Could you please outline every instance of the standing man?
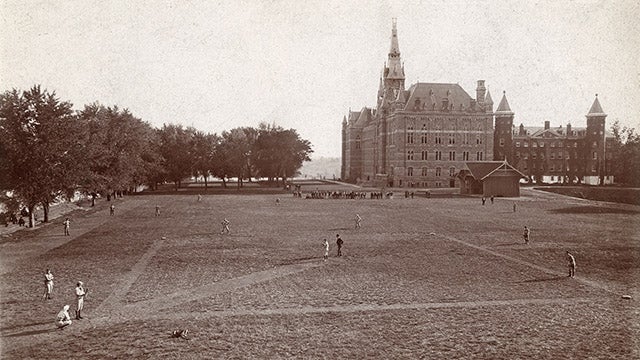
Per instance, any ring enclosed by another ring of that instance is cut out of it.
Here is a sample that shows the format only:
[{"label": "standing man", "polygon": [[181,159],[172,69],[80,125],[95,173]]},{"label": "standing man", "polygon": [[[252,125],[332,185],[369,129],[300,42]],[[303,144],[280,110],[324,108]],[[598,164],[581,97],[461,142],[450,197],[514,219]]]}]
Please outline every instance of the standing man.
[{"label": "standing man", "polygon": [[158,217],[160,216],[160,209],[159,205],[156,205],[155,208],[155,216]]},{"label": "standing man", "polygon": [[492,205],[493,203],[494,205],[494,195],[491,195],[490,200]]},{"label": "standing man", "polygon": [[110,206],[110,216],[113,216],[115,213],[115,206],[116,205],[112,204]]},{"label": "standing man", "polygon": [[325,238],[323,243],[324,249],[323,261],[324,260],[326,262],[328,258],[329,252],[329,244],[326,238]]},{"label": "standing man", "polygon": [[63,309],[57,314],[56,320],[56,324],[59,329],[63,329],[65,327],[69,325],[71,325],[72,322],[69,315],[68,311],[70,307],[69,305],[64,305]]},{"label": "standing man", "polygon": [[84,288],[83,283],[82,281],[78,281],[75,290],[77,301],[76,320],[83,319],[81,315],[81,311],[83,310],[84,298],[88,292],[89,291]]},{"label": "standing man", "polygon": [[576,262],[575,257],[568,251],[566,251],[566,256],[567,256],[569,272],[568,277],[574,278],[573,277],[575,276]]},{"label": "standing man", "polygon": [[355,219],[355,227],[356,229],[361,228],[361,223],[362,219],[360,215],[358,214],[356,214]]},{"label": "standing man", "polygon": [[202,195],[198,194],[197,200],[199,203],[202,199]]},{"label": "standing man", "polygon": [[526,226],[524,226],[524,229],[523,236],[525,244],[528,244],[530,239],[530,229]]},{"label": "standing man", "polygon": [[513,204],[513,211],[515,214],[517,207],[517,206],[515,202]]},{"label": "standing man", "polygon": [[224,234],[225,232],[228,234],[230,233],[230,229],[229,228],[230,222],[228,219],[224,218],[224,219],[221,224],[222,224],[222,229],[221,234]]},{"label": "standing man", "polygon": [[484,207],[486,200],[486,199],[483,195],[482,200],[482,204]]},{"label": "standing man", "polygon": [[340,257],[342,256],[341,248],[343,244],[343,240],[340,238],[339,234],[336,235],[337,241],[336,239],[337,249],[337,256]]},{"label": "standing man", "polygon": [[64,235],[66,236],[70,236],[69,230],[70,228],[70,219],[67,217],[64,221],[63,223],[64,227]]},{"label": "standing man", "polygon": [[54,277],[50,269],[47,269],[44,276],[45,278],[44,282],[45,284],[45,291],[43,297],[43,299],[51,299],[51,297],[53,286],[53,281]]}]

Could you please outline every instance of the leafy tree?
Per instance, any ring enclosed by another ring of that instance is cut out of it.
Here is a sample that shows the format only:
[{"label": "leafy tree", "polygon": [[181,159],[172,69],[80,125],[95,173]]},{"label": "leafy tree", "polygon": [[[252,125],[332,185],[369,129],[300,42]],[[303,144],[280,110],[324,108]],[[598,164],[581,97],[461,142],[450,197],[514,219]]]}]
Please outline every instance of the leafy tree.
[{"label": "leafy tree", "polygon": [[150,125],[135,117],[126,109],[121,110],[117,106],[108,107],[95,103],[87,106],[78,114],[87,130],[87,137],[90,172],[85,178],[83,184],[86,191],[90,193],[103,192],[110,194],[134,188],[138,185],[147,182],[154,169],[153,165],[158,163],[158,158],[152,146],[152,140],[156,135]]},{"label": "leafy tree", "polygon": [[255,144],[255,165],[261,176],[267,177],[270,180],[281,178],[284,185],[288,177],[294,176],[301,166],[304,161],[310,161],[309,155],[313,152],[309,141],[301,139],[296,130],[292,129],[285,130],[281,127],[261,124],[258,137]]},{"label": "leafy tree", "polygon": [[208,188],[208,177],[216,172],[214,169],[218,166],[218,160],[217,156],[218,146],[220,142],[220,138],[215,134],[206,134],[200,131],[196,131],[192,139],[193,168],[195,176],[201,175],[204,179],[205,185],[205,192]]},{"label": "leafy tree", "polygon": [[607,167],[611,168],[615,181],[619,183],[635,187],[640,186],[640,136],[633,127],[621,127],[617,120],[612,127],[612,131],[614,139],[610,149],[607,150],[610,152],[610,159],[607,160],[608,164]]},{"label": "leafy tree", "polygon": [[73,115],[71,103],[61,101],[52,93],[43,90],[37,85],[21,93],[15,89],[0,95],[0,172],[0,188],[10,190],[27,207],[29,214],[29,226],[34,227],[34,217],[33,212],[37,204],[42,204],[45,215],[43,221],[47,222],[50,203],[60,197],[71,197],[76,188],[86,163],[84,146],[77,117]]},{"label": "leafy tree", "polygon": [[243,187],[243,180],[248,177],[250,178],[252,174],[252,158],[257,131],[255,129],[246,127],[232,129],[222,133],[222,140],[219,145],[220,157],[223,162],[222,167],[226,176],[236,177],[238,180],[238,188]]},{"label": "leafy tree", "polygon": [[160,146],[160,153],[163,159],[163,165],[167,178],[175,183],[175,190],[177,191],[183,179],[191,175],[193,171],[193,164],[192,145],[196,130],[192,128],[185,129],[180,125],[166,124],[159,130]]}]

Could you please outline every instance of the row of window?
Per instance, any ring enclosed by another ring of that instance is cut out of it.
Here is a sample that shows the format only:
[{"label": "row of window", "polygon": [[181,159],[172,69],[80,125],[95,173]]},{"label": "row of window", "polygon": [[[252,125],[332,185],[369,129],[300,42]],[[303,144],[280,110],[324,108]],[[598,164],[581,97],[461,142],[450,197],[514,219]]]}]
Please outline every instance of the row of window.
[{"label": "row of window", "polygon": [[[546,169],[550,172],[555,172],[570,171],[570,167],[567,163],[565,170],[563,170],[563,165],[549,164],[548,168]],[[597,165],[592,163],[591,168],[591,172],[597,172]],[[524,163],[522,167],[523,172],[524,171],[528,171],[528,164]],[[537,169],[537,166],[534,162],[531,167],[533,171]],[[545,171],[545,167],[542,163],[539,170]]]},{"label": "row of window", "polygon": [[[406,172],[407,176],[414,176],[414,168],[412,167],[407,167]],[[442,169],[441,167],[437,167],[433,170],[435,170],[435,176],[438,177],[442,176]],[[429,171],[427,167],[422,167],[421,170],[421,176],[428,176]],[[456,171],[455,167],[450,167],[449,170],[449,176],[451,177],[455,176]]]},{"label": "row of window", "polygon": [[[457,139],[456,134],[450,134],[446,137],[440,134],[432,134],[434,143],[437,144],[443,144],[443,139],[447,139],[447,144],[452,145],[456,144]],[[470,139],[469,134],[465,133],[460,135],[461,139],[460,140],[462,144],[466,145],[470,145]],[[407,144],[414,144],[416,137],[413,133],[407,133]],[[429,134],[420,134],[420,144],[427,144]],[[478,145],[483,143],[483,137],[479,135],[476,135],[475,143]]]},{"label": "row of window", "polygon": [[[570,160],[571,156],[569,152],[563,154],[562,152],[556,153],[550,153],[548,157],[552,160],[557,159],[563,159],[563,155],[565,159]],[[592,152],[591,157],[591,159],[596,160],[598,159],[598,153],[596,152]],[[534,152],[535,153],[531,153],[531,157],[532,159],[536,159],[538,158],[538,154]],[[528,159],[529,157],[529,153],[524,153],[523,157],[524,159]],[[545,157],[544,153],[540,153],[539,155],[540,159],[545,159]],[[520,152],[516,152],[516,157],[520,159],[521,155]],[[578,153],[574,152],[573,157],[574,159],[577,158],[577,154]]]},{"label": "row of window", "polygon": [[[462,151],[462,159],[457,159],[456,151],[448,151],[448,160],[451,161],[461,160],[462,161],[470,161],[470,151]],[[407,160],[415,160],[415,154],[414,150],[408,150],[407,153]],[[435,160],[443,160],[442,151],[437,150],[433,152],[435,156]],[[421,156],[420,160],[428,160],[428,151],[424,150],[420,152]],[[474,160],[483,160],[483,151],[478,151],[475,155],[476,159]]]},{"label": "row of window", "polygon": [[[443,126],[442,127],[443,119],[436,119],[436,124],[432,127],[427,128],[427,124],[423,123],[420,130],[423,131],[441,130]],[[453,130],[458,130],[467,131],[475,127],[465,123],[461,128],[455,128],[455,125]],[[485,124],[480,123],[475,126],[478,131],[483,131],[485,128]],[[416,130],[414,125],[411,121],[407,126],[407,130],[410,131]]]},{"label": "row of window", "polygon": [[[529,147],[530,144],[531,146],[532,147],[545,147],[545,142],[538,142],[532,141],[529,145],[529,142],[525,141],[523,142],[522,143],[523,147]],[[564,147],[565,145],[564,143],[560,141],[561,142],[550,142],[549,145],[551,147]],[[566,143],[566,147],[574,147],[574,148],[578,147],[578,142],[573,141],[575,142]],[[591,143],[593,148],[598,147],[598,143],[599,142],[595,141]],[[516,140],[515,144],[516,148],[521,146],[521,142]],[[504,139],[500,138],[500,146],[504,146]]]}]

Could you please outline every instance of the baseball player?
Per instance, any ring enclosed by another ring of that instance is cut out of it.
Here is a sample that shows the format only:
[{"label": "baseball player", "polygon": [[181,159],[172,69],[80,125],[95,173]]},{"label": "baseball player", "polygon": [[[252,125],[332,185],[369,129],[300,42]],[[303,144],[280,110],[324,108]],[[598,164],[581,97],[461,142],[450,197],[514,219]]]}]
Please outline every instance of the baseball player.
[{"label": "baseball player", "polygon": [[75,290],[77,301],[76,320],[83,319],[81,315],[81,311],[83,310],[84,299],[88,292],[88,290],[84,288],[84,285],[82,281],[78,281]]},{"label": "baseball player", "polygon": [[43,299],[51,299],[51,295],[53,288],[53,281],[54,277],[50,269],[47,269],[44,275],[45,279],[44,281],[45,287],[45,291],[43,297]]},{"label": "baseball player", "polygon": [[69,315],[68,311],[70,307],[68,306],[70,305],[64,305],[62,310],[57,314],[56,320],[56,324],[59,329],[63,329],[65,327],[69,325],[71,325],[72,322]]}]

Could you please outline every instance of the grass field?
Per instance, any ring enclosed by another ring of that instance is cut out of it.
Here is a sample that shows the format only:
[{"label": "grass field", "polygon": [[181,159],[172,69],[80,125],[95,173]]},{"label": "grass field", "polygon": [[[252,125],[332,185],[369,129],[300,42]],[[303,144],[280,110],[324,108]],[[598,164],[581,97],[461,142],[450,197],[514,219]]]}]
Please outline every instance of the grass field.
[{"label": "grass field", "polygon": [[[640,358],[640,206],[585,201],[528,189],[520,199],[499,199],[482,207],[478,198],[431,198],[371,200],[312,200],[272,194],[204,196],[200,203],[194,195],[135,196],[116,200],[116,216],[109,216],[105,201],[94,210],[72,213],[71,237],[63,237],[60,219],[38,230],[22,231],[0,241],[4,273],[0,275],[1,359],[97,359],[155,358],[198,359],[229,358],[398,358],[469,359]],[[75,309],[73,289],[77,280],[83,280],[90,291],[85,303],[84,318],[63,330],[55,330],[54,317],[65,303]],[[55,275],[54,299],[42,301],[42,275],[49,266]],[[567,278],[565,251],[570,250],[577,258],[577,278]],[[345,242],[343,258],[336,257],[335,236],[339,233]],[[532,228],[532,243],[524,246],[521,235],[524,224]],[[190,340],[170,338],[172,330],[188,328]],[[219,235],[222,218],[231,220],[231,235]],[[331,242],[331,258],[323,263],[323,237]],[[364,219],[362,229],[353,228],[356,212]],[[161,217],[154,216],[155,205],[161,206]]]}]

